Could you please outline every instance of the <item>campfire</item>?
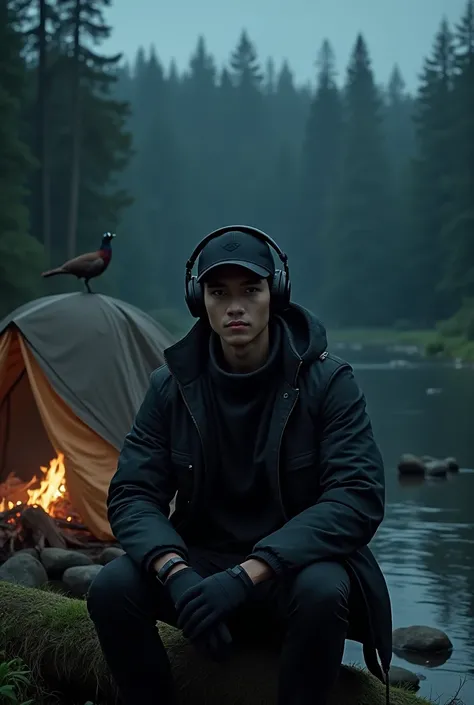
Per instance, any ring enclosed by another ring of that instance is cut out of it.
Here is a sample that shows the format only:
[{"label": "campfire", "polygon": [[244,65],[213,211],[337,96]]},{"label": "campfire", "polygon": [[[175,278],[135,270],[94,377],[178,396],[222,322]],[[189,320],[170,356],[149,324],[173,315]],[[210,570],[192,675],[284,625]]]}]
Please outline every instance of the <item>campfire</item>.
[{"label": "campfire", "polygon": [[[83,539],[93,539],[82,522],[80,517],[73,509],[68,497],[66,482],[66,473],[63,454],[59,453],[57,457],[50,461],[49,468],[41,467],[39,477],[35,476],[28,482],[23,482],[12,472],[0,486],[0,562],[22,548],[36,548],[40,550],[46,546],[61,548],[73,547],[78,548],[88,545]],[[77,537],[80,531],[81,538]]]}]

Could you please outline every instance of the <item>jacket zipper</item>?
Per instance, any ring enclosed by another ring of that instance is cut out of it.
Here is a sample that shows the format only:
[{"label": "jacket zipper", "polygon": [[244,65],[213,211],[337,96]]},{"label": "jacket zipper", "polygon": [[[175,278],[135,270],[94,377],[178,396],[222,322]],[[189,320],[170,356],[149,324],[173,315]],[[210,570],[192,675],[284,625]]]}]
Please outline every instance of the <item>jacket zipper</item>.
[{"label": "jacket zipper", "polygon": [[180,383],[178,381],[177,383],[178,387],[180,391],[181,395],[186,407],[195,426],[200,440],[202,449],[204,453],[203,441],[201,433],[197,422],[193,414],[187,401],[182,387]]},{"label": "jacket zipper", "polygon": [[[288,518],[284,507],[281,489],[280,468],[280,459],[281,447],[285,430],[289,420],[299,398],[299,388],[295,388],[296,394],[293,403],[287,416],[280,436],[277,455],[277,482],[279,502],[282,509],[284,521],[288,521]],[[193,414],[187,401],[181,384],[176,380],[184,403],[195,426],[199,437],[203,454],[203,461],[204,463],[205,452],[203,440],[198,424]],[[300,360],[295,376],[295,385],[297,380],[303,360]],[[197,491],[195,487],[194,496]]]},{"label": "jacket zipper", "polygon": [[[202,435],[200,431],[199,426],[192,412],[185,396],[184,392],[180,383],[176,380],[179,389],[184,403],[193,422],[197,431],[200,442],[203,455],[203,464],[204,462],[205,455],[204,450],[204,445]],[[190,501],[190,505],[192,506],[193,500],[197,493],[197,489],[194,485],[194,491]]]},{"label": "jacket zipper", "polygon": [[[280,436],[277,455],[277,484],[279,501],[282,509],[284,521],[288,521],[288,517],[286,513],[283,501],[281,488],[280,467],[280,459],[281,447],[285,430],[294,409],[299,398],[299,388],[295,388],[296,394],[292,405],[287,416],[282,430]],[[295,386],[296,384],[300,369],[302,364],[302,360],[300,360],[295,376]]]}]

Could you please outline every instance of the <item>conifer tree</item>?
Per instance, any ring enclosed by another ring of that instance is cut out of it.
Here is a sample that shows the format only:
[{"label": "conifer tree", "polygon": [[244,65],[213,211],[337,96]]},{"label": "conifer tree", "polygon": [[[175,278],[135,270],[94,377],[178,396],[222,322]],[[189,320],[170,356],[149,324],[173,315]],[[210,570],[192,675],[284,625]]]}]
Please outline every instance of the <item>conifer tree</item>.
[{"label": "conifer tree", "polygon": [[26,85],[26,69],[21,55],[22,45],[21,34],[15,29],[16,21],[15,15],[7,0],[0,0],[0,318],[13,307],[24,302],[41,290],[41,281],[38,274],[44,264],[44,254],[42,246],[29,233],[29,218],[27,206],[27,185],[34,163],[28,147],[22,140],[21,105]]},{"label": "conifer tree", "polygon": [[453,149],[454,157],[453,200],[452,216],[442,233],[445,248],[448,253],[443,283],[444,288],[453,293],[459,307],[469,296],[474,309],[474,0],[467,0],[465,11],[455,31],[455,48],[453,94]]},{"label": "conifer tree", "polygon": [[453,96],[454,74],[454,49],[453,36],[447,21],[443,20],[435,38],[431,55],[425,60],[418,93],[415,114],[417,156],[414,163],[413,186],[414,212],[414,227],[415,238],[410,256],[413,281],[417,272],[418,287],[413,294],[413,314],[419,325],[429,326],[452,312],[453,301],[440,290],[444,275],[445,260],[448,256],[449,246],[441,235],[452,220],[454,204]]},{"label": "conifer tree", "polygon": [[327,309],[333,321],[340,325],[381,325],[393,319],[394,287],[396,264],[391,256],[393,214],[387,161],[382,130],[382,109],[380,96],[375,84],[367,46],[363,37],[359,34],[349,63],[344,98],[345,116],[338,185],[336,195],[332,203],[333,209],[329,234],[326,240],[325,279],[328,298]]}]

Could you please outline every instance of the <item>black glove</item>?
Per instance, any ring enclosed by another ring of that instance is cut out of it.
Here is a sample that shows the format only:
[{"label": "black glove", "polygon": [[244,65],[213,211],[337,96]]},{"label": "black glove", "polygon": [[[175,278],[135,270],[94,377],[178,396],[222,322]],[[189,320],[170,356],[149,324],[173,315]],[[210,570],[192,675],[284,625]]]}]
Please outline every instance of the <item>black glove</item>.
[{"label": "black glove", "polygon": [[[214,660],[219,661],[225,657],[232,642],[232,637],[226,625],[222,623],[215,625],[200,637],[193,642],[198,649],[204,652]],[[195,571],[191,567],[187,567],[173,573],[165,582],[165,586],[179,615],[179,612],[176,606],[178,601],[188,589],[191,589],[203,581],[203,578]]]},{"label": "black glove", "polygon": [[164,583],[165,587],[169,594],[174,605],[176,605],[177,601],[188,589],[199,584],[204,579],[195,570],[190,567],[185,567],[173,573]]},{"label": "black glove", "polygon": [[223,618],[232,612],[248,598],[254,586],[250,578],[242,568],[236,567],[213,575],[189,587],[177,600],[176,607],[178,614],[178,627],[182,630],[185,637],[194,640],[198,638],[218,623],[222,622]]}]

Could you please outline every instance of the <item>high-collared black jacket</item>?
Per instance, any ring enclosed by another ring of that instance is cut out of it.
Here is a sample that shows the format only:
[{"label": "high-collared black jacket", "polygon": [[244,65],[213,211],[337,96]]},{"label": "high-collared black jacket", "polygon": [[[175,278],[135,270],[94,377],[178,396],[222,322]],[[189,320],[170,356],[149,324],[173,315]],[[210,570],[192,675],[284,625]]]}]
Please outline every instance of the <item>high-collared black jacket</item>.
[{"label": "high-collared black jacket", "polygon": [[[388,670],[392,652],[392,625],[390,601],[384,577],[368,545],[384,517],[385,489],[383,461],[374,438],[364,399],[348,363],[328,353],[325,328],[309,311],[293,303],[278,322],[283,328],[283,375],[274,381],[278,389],[269,432],[272,442],[268,444],[267,468],[287,520],[282,527],[257,542],[251,555],[266,560],[278,574],[299,569],[315,561],[336,560],[343,562],[362,598],[364,630],[357,638],[363,642],[365,658],[369,669],[380,677],[381,672],[376,657],[377,653],[384,671]],[[149,389],[121,451],[117,471],[111,482],[108,499],[108,516],[113,531],[123,548],[136,563],[147,570],[154,559],[170,550],[186,555],[187,548],[181,534],[205,505],[206,449],[212,441],[203,395],[203,375],[207,363],[209,332],[207,324],[199,321],[188,334],[165,352],[166,364],[152,373]],[[169,504],[176,492],[176,509],[169,518]]]}]

